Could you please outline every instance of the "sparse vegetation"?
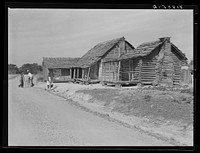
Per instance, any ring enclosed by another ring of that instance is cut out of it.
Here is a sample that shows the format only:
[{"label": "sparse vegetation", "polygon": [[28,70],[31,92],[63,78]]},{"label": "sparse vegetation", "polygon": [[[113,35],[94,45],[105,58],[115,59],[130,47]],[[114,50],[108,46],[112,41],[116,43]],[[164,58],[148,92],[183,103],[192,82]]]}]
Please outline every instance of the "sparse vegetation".
[{"label": "sparse vegetation", "polygon": [[153,118],[155,119],[161,117],[167,120],[175,120],[180,121],[186,123],[192,123],[193,121],[193,96],[190,91],[190,93],[185,93],[185,89],[173,90],[172,91],[166,88],[162,87],[163,90],[157,89],[150,90],[150,88],[144,88],[132,90],[107,89],[92,90],[88,90],[76,91],[78,92],[82,92],[82,93],[91,95],[93,97],[98,100],[106,102],[107,103],[103,105],[109,107],[110,103],[113,102],[114,100],[114,104],[112,103],[112,111],[123,113],[126,115],[132,115],[140,117],[144,117],[144,116]]},{"label": "sparse vegetation", "polygon": [[151,86],[147,86],[132,88],[119,88],[105,87],[97,85],[93,85],[87,86],[75,84],[57,84],[55,90],[51,90],[56,94],[66,98],[67,99],[71,99],[73,104],[76,103],[85,108],[90,109],[101,114],[109,114],[110,117],[119,120],[119,121],[133,126],[156,135],[158,135],[166,140],[175,141],[180,144],[189,145],[193,145],[193,104],[193,91],[192,87],[188,86],[179,86],[173,87],[161,86],[155,87]]}]

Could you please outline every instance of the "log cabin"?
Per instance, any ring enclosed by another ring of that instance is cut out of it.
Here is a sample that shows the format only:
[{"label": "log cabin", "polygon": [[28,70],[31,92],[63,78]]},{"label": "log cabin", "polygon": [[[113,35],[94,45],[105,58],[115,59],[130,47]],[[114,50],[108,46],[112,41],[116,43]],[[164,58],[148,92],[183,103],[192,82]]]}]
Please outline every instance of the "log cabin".
[{"label": "log cabin", "polygon": [[[126,41],[124,37],[120,37],[122,38],[113,39],[108,41],[102,42],[98,44],[91,49],[84,55],[81,57],[77,64],[82,71],[82,73],[81,80],[96,81],[94,80],[103,82],[102,81],[111,75],[112,74],[108,73],[103,69],[105,61],[109,60],[113,60],[117,59],[124,54],[134,49],[134,47],[127,41]],[[116,77],[117,77],[118,72],[117,71],[113,74],[115,78]]]},{"label": "log cabin", "polygon": [[117,85],[128,84],[134,84],[143,85],[147,84],[156,85],[160,84],[171,85],[179,85],[181,81],[181,65],[187,63],[187,59],[184,53],[181,52],[174,44],[170,42],[170,37],[165,37],[163,38],[159,38],[159,40],[144,43],[140,45],[136,48],[122,55],[116,60],[108,60],[103,63],[104,66],[103,69],[104,72],[109,73],[118,72],[118,75],[109,75],[109,77],[103,79],[103,84],[109,83],[113,83]]},{"label": "log cabin", "polygon": [[77,71],[74,70],[77,69],[76,65],[79,59],[80,58],[70,58],[58,57],[54,58],[48,57],[43,57],[43,61],[42,63],[43,69],[43,73],[44,79],[46,82],[48,74],[51,73],[49,74],[53,77],[53,81],[56,82],[62,82],[69,81],[82,75],[80,74],[78,74]]}]

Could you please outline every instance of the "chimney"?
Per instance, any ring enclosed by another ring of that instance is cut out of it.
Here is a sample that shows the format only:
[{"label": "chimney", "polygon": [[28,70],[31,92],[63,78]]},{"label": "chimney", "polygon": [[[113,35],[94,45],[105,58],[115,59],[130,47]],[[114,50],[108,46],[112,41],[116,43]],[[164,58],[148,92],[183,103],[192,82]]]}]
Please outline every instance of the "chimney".
[{"label": "chimney", "polygon": [[159,38],[161,42],[163,42],[167,40],[169,43],[170,41],[170,37],[161,37],[163,38]]},{"label": "chimney", "polygon": [[123,41],[125,40],[125,37],[124,36],[119,39]]}]

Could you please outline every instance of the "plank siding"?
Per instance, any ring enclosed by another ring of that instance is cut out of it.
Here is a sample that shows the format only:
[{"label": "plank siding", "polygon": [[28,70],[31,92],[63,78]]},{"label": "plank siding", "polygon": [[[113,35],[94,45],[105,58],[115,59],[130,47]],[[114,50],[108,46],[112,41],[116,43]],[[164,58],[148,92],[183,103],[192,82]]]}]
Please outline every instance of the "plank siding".
[{"label": "plank siding", "polygon": [[118,77],[118,62],[106,62],[102,64],[102,81],[117,81]]},{"label": "plank siding", "polygon": [[128,44],[125,40],[121,41],[117,44],[106,54],[102,60],[101,75],[101,81],[105,81],[114,82],[124,80],[124,75],[128,75],[128,80],[131,76],[131,74],[121,74],[124,72],[122,71],[129,71],[129,65],[126,69],[125,67],[126,70],[124,70],[124,65],[126,68],[126,64],[121,63],[118,61],[108,61],[111,59],[117,59],[122,55],[127,53],[127,51],[129,51],[133,50],[133,46],[132,46],[129,44]]},{"label": "plank siding", "polygon": [[130,47],[130,44],[125,41],[125,53],[131,52],[133,49],[131,45]]}]

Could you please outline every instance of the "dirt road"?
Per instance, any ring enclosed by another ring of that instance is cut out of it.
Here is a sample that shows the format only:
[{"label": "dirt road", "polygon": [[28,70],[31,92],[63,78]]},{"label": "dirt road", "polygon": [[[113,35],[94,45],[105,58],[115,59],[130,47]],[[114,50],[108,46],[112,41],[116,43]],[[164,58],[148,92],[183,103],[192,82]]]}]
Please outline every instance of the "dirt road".
[{"label": "dirt road", "polygon": [[60,97],[55,96],[41,89],[34,87],[25,86],[25,88],[17,88],[18,82],[17,78],[9,80],[8,103],[8,145],[11,146],[76,146],[137,146],[167,146],[172,145],[141,132],[136,129],[135,130],[130,128],[125,127],[116,122],[112,122],[98,116],[93,115],[93,114],[80,109],[75,106],[70,105],[66,100]]}]

